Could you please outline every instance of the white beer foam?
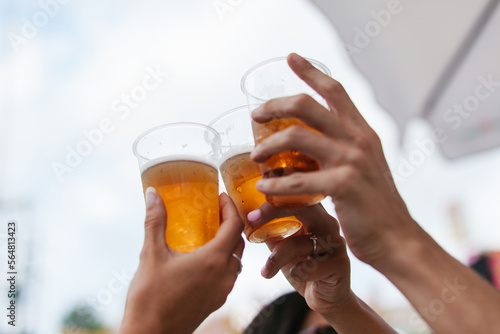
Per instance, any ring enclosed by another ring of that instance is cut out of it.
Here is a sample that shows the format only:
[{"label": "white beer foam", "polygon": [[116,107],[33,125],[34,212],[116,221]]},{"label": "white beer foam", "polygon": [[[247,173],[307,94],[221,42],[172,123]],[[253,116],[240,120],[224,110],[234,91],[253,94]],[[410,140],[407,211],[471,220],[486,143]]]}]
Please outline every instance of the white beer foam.
[{"label": "white beer foam", "polygon": [[219,160],[219,165],[221,165],[226,161],[231,158],[238,155],[246,153],[250,153],[254,148],[254,146],[249,144],[249,145],[231,148],[223,154],[222,155]]},{"label": "white beer foam", "polygon": [[163,157],[151,160],[145,163],[140,169],[141,174],[147,169],[151,167],[165,162],[178,161],[190,161],[203,163],[210,166],[214,167],[217,171],[218,168],[216,163],[215,162],[203,157],[192,156],[188,155],[171,155],[173,156]]}]

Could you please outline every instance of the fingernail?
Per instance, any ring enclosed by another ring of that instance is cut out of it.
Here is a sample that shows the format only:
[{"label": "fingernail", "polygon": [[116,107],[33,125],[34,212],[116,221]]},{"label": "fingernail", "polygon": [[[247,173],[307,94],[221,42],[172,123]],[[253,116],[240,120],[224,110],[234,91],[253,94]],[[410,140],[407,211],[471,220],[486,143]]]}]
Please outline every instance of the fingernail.
[{"label": "fingernail", "polygon": [[256,143],[254,147],[254,148],[251,153],[257,154],[255,153],[257,153],[261,150],[262,144],[263,143]]},{"label": "fingernail", "polygon": [[157,194],[156,189],[153,187],[149,187],[146,189],[145,196],[146,208],[148,209],[155,203]]},{"label": "fingernail", "polygon": [[260,219],[262,214],[260,209],[255,209],[257,210],[252,211],[249,213],[248,213],[247,217],[250,222],[255,222]]},{"label": "fingernail", "polygon": [[260,107],[255,108],[251,113],[252,118],[261,112],[262,108],[262,106],[258,106]]},{"label": "fingernail", "polygon": [[302,58],[298,55],[294,53],[291,56],[291,62],[295,63],[299,62]]},{"label": "fingernail", "polygon": [[263,189],[265,184],[265,180],[261,179],[257,181],[256,184],[256,188],[259,190]]}]

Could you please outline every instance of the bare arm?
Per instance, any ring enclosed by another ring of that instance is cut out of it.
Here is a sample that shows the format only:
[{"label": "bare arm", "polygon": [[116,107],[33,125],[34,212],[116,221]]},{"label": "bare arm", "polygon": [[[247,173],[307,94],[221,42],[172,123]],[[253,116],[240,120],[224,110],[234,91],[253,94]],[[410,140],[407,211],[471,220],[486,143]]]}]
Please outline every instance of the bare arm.
[{"label": "bare arm", "polygon": [[370,333],[375,334],[398,333],[390,326],[369,306],[353,293],[353,297],[346,301],[341,309],[334,308],[330,314],[323,314],[323,316],[339,334],[346,334],[351,333],[355,334]]},{"label": "bare arm", "polygon": [[[262,271],[262,275],[267,278],[273,277],[281,270],[289,282],[305,299],[310,308],[322,315],[339,334],[396,333],[382,318],[352,292],[350,285],[350,262],[346,251],[345,240],[339,235],[340,229],[337,221],[320,205],[296,209],[277,208],[266,203],[249,215],[252,224],[259,225],[276,218],[294,215],[302,222],[309,234],[293,236],[282,241],[267,243],[272,252]],[[316,237],[316,242],[312,241],[311,236]]]},{"label": "bare arm", "polygon": [[162,200],[153,188],[146,190],[146,201],[145,238],[138,269],[129,288],[125,310],[119,334],[158,333],[188,334],[193,332],[204,319],[224,303],[238,275],[239,264],[232,256],[233,252],[241,257],[245,245],[241,235],[243,224],[231,199],[225,193],[220,196],[221,226],[214,239],[193,252],[187,253],[178,253],[169,248],[165,241],[166,212]]},{"label": "bare arm", "polygon": [[256,184],[259,191],[273,195],[322,193],[332,197],[342,229],[352,252],[362,261],[377,269],[399,288],[434,331],[439,334],[460,333],[500,333],[500,293],[472,271],[455,260],[433,241],[411,217],[395,186],[378,137],[359,113],[340,83],[322,73],[298,55],[289,55],[289,65],[298,76],[325,98],[329,109],[323,107],[306,94],[272,100],[252,112],[254,121],[264,123],[275,118],[297,117],[322,134],[315,133],[300,127],[291,127],[269,137],[256,147],[251,156],[254,161],[264,162],[273,154],[288,150],[299,151],[317,160],[320,165],[320,171],[294,174],[278,178],[262,179]]},{"label": "bare arm", "polygon": [[429,236],[423,231],[419,238],[405,247],[400,247],[402,255],[373,263],[374,267],[384,274],[408,299],[422,317],[436,333],[500,333],[500,292],[472,270],[462,264],[447,253]]}]

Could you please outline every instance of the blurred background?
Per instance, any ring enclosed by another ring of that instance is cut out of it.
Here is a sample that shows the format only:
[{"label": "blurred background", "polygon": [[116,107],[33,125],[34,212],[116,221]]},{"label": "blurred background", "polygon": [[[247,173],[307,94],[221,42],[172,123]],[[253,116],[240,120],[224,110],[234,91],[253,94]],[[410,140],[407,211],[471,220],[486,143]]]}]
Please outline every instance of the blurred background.
[{"label": "blurred background", "polygon": [[[143,241],[144,204],[138,166],[131,148],[133,141],[141,132],[160,124],[179,121],[208,123],[217,115],[246,102],[239,86],[241,77],[248,68],[261,61],[295,52],[322,62],[330,68],[333,77],[342,83],[361,112],[381,137],[389,164],[395,173],[397,185],[414,218],[452,255],[468,265],[483,254],[494,254],[499,245],[500,150],[492,149],[449,161],[436,146],[425,146],[435,129],[420,116],[395,121],[373,90],[373,73],[362,71],[337,30],[315,5],[306,0],[195,0],[183,2],[170,0],[123,1],[65,0],[0,0],[0,271],[0,306],[7,304],[6,261],[7,221],[17,221],[18,293],[17,327],[11,328],[2,314],[0,333],[69,333],[77,328],[90,333],[114,333],[120,324],[129,282],[138,265],[138,257]],[[265,245],[247,244],[243,260],[244,269],[225,305],[206,320],[197,333],[237,333],[249,323],[264,304],[292,289],[281,275],[267,281],[259,273],[269,254]],[[388,280],[352,256],[352,289],[395,327],[406,333],[426,333],[415,312]],[[385,40],[384,30],[359,51],[370,52]],[[323,204],[334,214],[331,202],[327,200]],[[405,101],[406,97],[394,92],[395,99]],[[364,19],[370,19],[370,11],[363,10]],[[398,58],[397,49],[391,55]]]}]

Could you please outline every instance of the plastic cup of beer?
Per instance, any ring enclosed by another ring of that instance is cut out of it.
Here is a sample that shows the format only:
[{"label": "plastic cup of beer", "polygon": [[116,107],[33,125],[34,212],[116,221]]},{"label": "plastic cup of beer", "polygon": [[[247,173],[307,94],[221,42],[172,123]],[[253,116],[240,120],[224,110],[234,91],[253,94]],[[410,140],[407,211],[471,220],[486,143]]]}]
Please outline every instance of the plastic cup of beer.
[{"label": "plastic cup of beer", "polygon": [[254,243],[280,240],[292,235],[301,229],[302,223],[293,216],[275,219],[262,226],[256,227],[249,224],[247,218],[247,214],[256,209],[266,202],[266,196],[257,190],[255,184],[262,177],[258,164],[250,159],[250,153],[254,147],[254,141],[250,119],[249,106],[243,106],[231,110],[219,116],[211,122],[210,126],[218,132],[221,138],[219,167],[227,192],[235,203],[239,213],[245,223],[244,233],[249,241]]},{"label": "plastic cup of beer", "polygon": [[[241,89],[246,96],[248,104],[257,106],[275,98],[297,95],[303,93],[308,94],[323,104],[322,97],[318,94],[303,81],[289,68],[286,57],[281,57],[262,62],[249,69],[241,79]],[[313,159],[297,151],[285,151],[273,156],[264,163],[260,164],[261,173],[264,178],[278,177],[289,175],[295,172],[307,172],[319,170],[319,164]],[[303,126],[314,132],[314,130],[297,118],[283,118],[272,120],[266,123],[260,124],[252,121],[253,132],[256,144],[275,133],[293,125]],[[304,195],[274,196],[267,196],[267,201],[275,206],[295,208],[317,204],[326,197],[322,194],[302,194]],[[311,59],[307,60],[324,73],[330,76],[330,71],[324,64]]]},{"label": "plastic cup of beer", "polygon": [[148,187],[154,187],[164,203],[167,211],[166,234],[166,242],[173,250],[181,252],[190,252],[205,244],[214,237],[219,227],[219,201],[217,160],[219,152],[220,138],[217,132],[208,126],[194,123],[172,123],[153,128],[140,135],[133,145],[133,150],[138,159],[144,192]]}]

